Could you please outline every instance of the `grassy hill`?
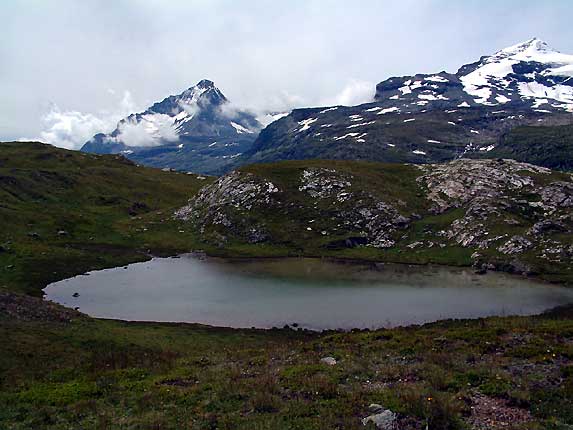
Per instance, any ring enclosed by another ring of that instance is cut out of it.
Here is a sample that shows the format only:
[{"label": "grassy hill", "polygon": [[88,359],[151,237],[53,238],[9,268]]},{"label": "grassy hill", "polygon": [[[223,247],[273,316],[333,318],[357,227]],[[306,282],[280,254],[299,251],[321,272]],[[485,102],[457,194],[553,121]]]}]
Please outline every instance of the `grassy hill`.
[{"label": "grassy hill", "polygon": [[180,233],[170,217],[174,209],[184,204],[199,188],[213,179],[197,179],[197,175],[187,175],[138,166],[120,156],[87,154],[59,149],[40,143],[0,143],[0,260],[0,286],[13,288],[30,293],[40,294],[39,289],[52,280],[60,279],[94,269],[118,265],[147,258],[150,251],[158,254],[192,249],[190,233]]}]

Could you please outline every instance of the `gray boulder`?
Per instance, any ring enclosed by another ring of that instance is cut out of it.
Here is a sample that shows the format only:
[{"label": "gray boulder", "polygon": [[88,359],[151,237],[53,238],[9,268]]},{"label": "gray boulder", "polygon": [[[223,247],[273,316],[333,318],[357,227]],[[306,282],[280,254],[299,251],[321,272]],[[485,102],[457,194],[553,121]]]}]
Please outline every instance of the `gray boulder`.
[{"label": "gray boulder", "polygon": [[[390,410],[383,410],[383,411],[369,416],[363,419],[362,420],[362,424],[365,426],[372,422],[378,429],[387,430],[397,430],[397,415]],[[380,406],[378,405],[370,405],[373,406]]]}]

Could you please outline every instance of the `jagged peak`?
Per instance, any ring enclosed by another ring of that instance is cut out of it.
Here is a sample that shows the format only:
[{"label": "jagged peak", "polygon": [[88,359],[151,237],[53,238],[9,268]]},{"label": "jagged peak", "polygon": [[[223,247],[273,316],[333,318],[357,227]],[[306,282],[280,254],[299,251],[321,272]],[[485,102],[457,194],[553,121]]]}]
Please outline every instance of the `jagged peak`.
[{"label": "jagged peak", "polygon": [[212,88],[216,88],[214,82],[205,78],[197,83],[196,87],[203,88],[207,88],[205,89]]},{"label": "jagged peak", "polygon": [[215,85],[213,81],[207,79],[203,79],[194,86],[190,87],[178,96],[179,101],[185,104],[196,104],[199,100],[203,98],[208,94],[210,102],[216,101],[217,102],[225,102],[227,101],[225,97],[221,92]]},{"label": "jagged peak", "polygon": [[496,52],[493,56],[486,57],[484,63],[489,63],[496,62],[508,59],[514,61],[528,61],[550,64],[570,64],[573,60],[573,56],[559,52],[551,47],[542,40],[534,37],[525,41],[508,47]]},{"label": "jagged peak", "polygon": [[514,55],[520,53],[527,52],[531,52],[546,51],[557,52],[550,47],[547,43],[541,40],[536,37],[534,37],[525,41],[508,47],[501,50],[496,53],[496,55],[503,53],[507,55]]}]

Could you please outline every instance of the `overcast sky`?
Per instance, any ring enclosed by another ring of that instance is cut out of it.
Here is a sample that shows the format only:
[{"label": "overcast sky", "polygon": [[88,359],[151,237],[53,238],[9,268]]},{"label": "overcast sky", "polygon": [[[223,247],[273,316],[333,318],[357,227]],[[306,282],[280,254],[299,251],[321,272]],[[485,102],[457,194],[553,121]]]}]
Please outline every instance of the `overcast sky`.
[{"label": "overcast sky", "polygon": [[508,0],[504,1],[460,0],[339,1],[335,0],[194,0],[169,1],[157,0],[0,0],[1,33],[0,41],[0,140],[39,139],[67,147],[78,147],[94,133],[113,129],[117,120],[131,112],[144,110],[151,103],[180,92],[204,78],[211,79],[233,103],[253,109],[281,110],[294,107],[336,104],[355,104],[366,101],[373,95],[375,84],[391,76],[447,70],[454,73],[459,66],[536,35],[561,52],[573,53],[573,0]]}]

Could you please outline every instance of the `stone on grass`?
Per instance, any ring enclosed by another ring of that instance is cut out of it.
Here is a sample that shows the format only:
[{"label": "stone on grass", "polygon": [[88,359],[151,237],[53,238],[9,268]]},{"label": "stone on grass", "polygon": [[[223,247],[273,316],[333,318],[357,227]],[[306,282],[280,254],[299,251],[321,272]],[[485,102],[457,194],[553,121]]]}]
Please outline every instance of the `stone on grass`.
[{"label": "stone on grass", "polygon": [[324,357],[322,358],[321,358],[320,362],[329,366],[333,366],[337,364],[337,362],[335,358],[333,357]]},{"label": "stone on grass", "polygon": [[376,413],[380,413],[384,411],[385,410],[383,406],[379,404],[373,403],[369,405],[368,410],[369,412]]},{"label": "stone on grass", "polygon": [[365,426],[372,422],[375,425],[377,429],[388,430],[397,430],[397,415],[390,410],[383,410],[382,412],[368,416],[362,420],[362,424]]}]

